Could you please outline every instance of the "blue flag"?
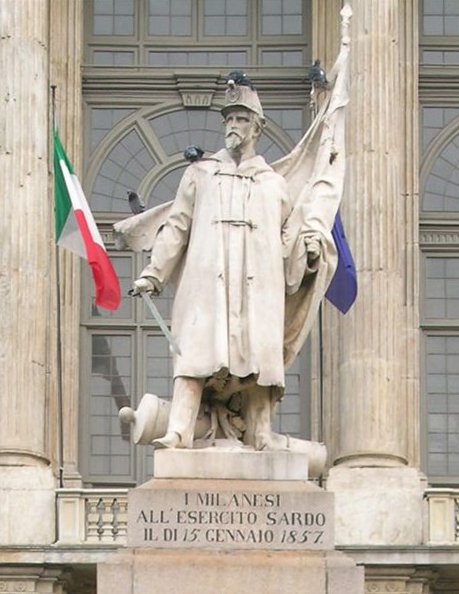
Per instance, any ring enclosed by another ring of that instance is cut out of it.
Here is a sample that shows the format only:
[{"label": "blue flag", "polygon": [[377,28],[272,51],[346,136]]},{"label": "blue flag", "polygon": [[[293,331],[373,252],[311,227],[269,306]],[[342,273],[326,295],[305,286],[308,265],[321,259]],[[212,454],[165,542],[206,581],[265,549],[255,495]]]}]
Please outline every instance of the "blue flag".
[{"label": "blue flag", "polygon": [[356,299],[357,293],[357,276],[354,261],[348,244],[345,235],[339,211],[338,210],[332,230],[332,234],[338,253],[338,264],[333,278],[326,293],[326,298],[338,309],[344,314],[348,311]]}]

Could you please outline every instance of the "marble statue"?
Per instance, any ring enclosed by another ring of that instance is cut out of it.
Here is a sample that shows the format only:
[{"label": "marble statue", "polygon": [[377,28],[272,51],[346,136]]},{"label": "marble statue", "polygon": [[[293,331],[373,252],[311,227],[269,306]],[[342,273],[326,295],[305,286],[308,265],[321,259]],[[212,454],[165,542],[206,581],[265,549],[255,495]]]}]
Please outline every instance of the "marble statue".
[{"label": "marble statue", "polygon": [[[185,171],[174,201],[115,224],[115,233],[124,245],[135,250],[151,250],[151,260],[133,285],[133,294],[148,293],[155,297],[168,282],[175,286],[171,332],[180,350],[174,357],[174,384],[172,402],[158,428],[146,432],[156,448],[192,448],[195,438],[239,440],[256,450],[299,449],[310,450],[315,445],[274,433],[270,426],[275,405],[283,396],[285,370],[293,361],[308,335],[322,299],[333,276],[337,258],[331,231],[342,195],[344,174],[344,108],[347,102],[346,76],[349,39],[344,36],[340,55],[329,77],[329,91],[310,129],[291,153],[271,166],[256,151],[256,145],[265,124],[263,109],[256,90],[246,76],[236,72],[230,75],[222,113],[225,129],[225,148],[212,155],[196,159]],[[136,416],[130,408],[120,412],[122,420],[133,422]]]}]

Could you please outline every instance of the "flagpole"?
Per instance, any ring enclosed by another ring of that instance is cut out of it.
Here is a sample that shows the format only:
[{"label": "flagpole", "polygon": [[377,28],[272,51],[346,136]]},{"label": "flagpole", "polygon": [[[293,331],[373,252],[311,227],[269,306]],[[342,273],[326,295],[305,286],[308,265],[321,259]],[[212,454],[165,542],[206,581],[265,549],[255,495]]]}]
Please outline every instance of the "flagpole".
[{"label": "flagpole", "polygon": [[324,352],[323,345],[323,303],[320,303],[319,310],[319,414],[318,441],[321,442],[323,441],[323,414],[324,392],[323,367]]},{"label": "flagpole", "polygon": [[[323,366],[324,355],[323,342],[323,302],[319,303],[318,318],[319,346],[319,390],[318,433],[317,438],[319,442],[323,442],[324,407],[324,389]],[[316,117],[318,112],[316,100],[316,91],[318,90],[315,85],[314,81],[311,81],[310,101],[309,105],[313,121]]]},{"label": "flagpole", "polygon": [[[56,283],[56,341],[57,351],[56,355],[57,375],[57,403],[58,425],[58,458],[59,488],[64,487],[63,472],[64,474],[64,446],[63,423],[63,390],[62,367],[62,339],[61,316],[61,302],[60,300],[61,292],[59,254],[59,248],[56,241],[55,248],[55,261]],[[53,138],[54,143],[54,135],[56,128],[56,85],[51,85],[52,113]]]}]

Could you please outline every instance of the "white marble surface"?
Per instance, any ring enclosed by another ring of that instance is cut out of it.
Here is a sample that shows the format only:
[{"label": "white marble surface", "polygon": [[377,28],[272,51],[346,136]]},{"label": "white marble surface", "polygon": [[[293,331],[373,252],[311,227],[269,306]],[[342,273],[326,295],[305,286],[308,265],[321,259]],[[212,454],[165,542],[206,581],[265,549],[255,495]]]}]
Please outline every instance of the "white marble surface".
[{"label": "white marble surface", "polygon": [[423,541],[423,498],[424,486],[420,473],[415,469],[409,467],[391,468],[354,468],[339,466],[331,469],[327,481],[327,490],[335,495],[336,545],[420,545]]},{"label": "white marble surface", "polygon": [[0,545],[20,545],[51,544],[55,538],[55,490],[55,481],[50,468],[37,466],[9,467],[0,467]]},{"label": "white marble surface", "polygon": [[300,592],[310,592],[316,594],[364,594],[363,567],[356,567],[351,560],[336,552],[318,552],[278,551],[268,554],[264,551],[232,551],[230,555],[215,551],[167,551],[163,550],[149,551],[138,549],[129,554],[125,552],[98,567],[98,582],[97,593],[102,594],[150,594],[154,583],[154,591],[167,593],[179,591],[183,594],[234,594],[296,594]]},{"label": "white marble surface", "polygon": [[303,453],[281,451],[273,452],[255,451],[251,448],[236,446],[226,445],[219,447],[211,447],[190,450],[180,449],[157,450],[154,454],[154,478],[246,479],[261,480],[308,480],[308,456]]},{"label": "white marble surface", "polygon": [[173,479],[153,479],[129,493],[127,534],[129,547],[161,549],[264,550],[274,551],[297,550],[307,551],[332,550],[334,546],[334,496],[307,481],[292,481]]}]

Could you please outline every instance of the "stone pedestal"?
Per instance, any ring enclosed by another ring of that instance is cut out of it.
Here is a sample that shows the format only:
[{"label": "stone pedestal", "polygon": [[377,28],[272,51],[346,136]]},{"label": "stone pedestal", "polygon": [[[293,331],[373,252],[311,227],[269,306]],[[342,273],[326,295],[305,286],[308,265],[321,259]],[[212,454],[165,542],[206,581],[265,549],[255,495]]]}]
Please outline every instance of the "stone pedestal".
[{"label": "stone pedestal", "polygon": [[222,480],[206,479],[154,479],[130,493],[128,501],[128,545],[134,547],[204,549],[233,550],[246,549],[269,550],[332,550],[334,545],[333,520],[333,495],[325,492],[310,483],[299,481]]},{"label": "stone pedestal", "polygon": [[420,545],[423,541],[423,497],[424,487],[419,472],[415,469],[407,467],[394,468],[344,467],[339,466],[331,469],[327,481],[327,491],[334,493],[336,505],[336,536],[335,541],[337,545],[363,545],[370,546],[390,544],[394,546],[409,545]]},{"label": "stone pedestal", "polygon": [[[155,473],[167,478],[155,478],[130,492],[128,507],[128,549],[98,567],[98,594],[153,594],[179,591],[183,594],[224,594],[236,591],[240,594],[291,594],[301,592],[319,594],[363,594],[363,570],[344,554],[334,551],[334,496],[300,477],[307,476],[307,455],[282,452],[224,452],[220,460],[218,451],[212,449],[205,451],[159,451],[155,453]],[[182,478],[192,476],[198,470],[203,478]],[[231,456],[237,456],[240,465],[235,464]],[[232,478],[221,478],[227,470]]]},{"label": "stone pedestal", "polygon": [[243,479],[277,481],[288,480],[304,481],[308,479],[309,459],[304,453],[283,451],[275,452],[267,452],[255,451],[251,448],[228,448],[210,447],[200,450],[160,450],[155,453],[155,460],[154,474],[157,479],[164,478],[205,479],[211,477],[215,479]]},{"label": "stone pedestal", "polygon": [[363,568],[357,568],[350,559],[341,553],[334,552],[258,551],[240,551],[224,552],[217,550],[193,551],[187,550],[173,551],[167,550],[147,551],[141,549],[125,553],[98,567],[98,594],[170,594],[178,592],[182,594],[258,594],[297,594],[301,593],[328,594],[364,594]]},{"label": "stone pedestal", "polygon": [[55,481],[50,467],[34,466],[4,466],[0,464],[0,545],[20,544],[25,545],[33,545],[52,542],[54,538],[54,531]]}]

